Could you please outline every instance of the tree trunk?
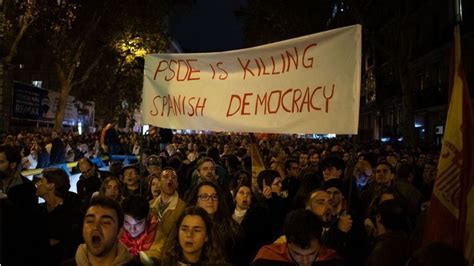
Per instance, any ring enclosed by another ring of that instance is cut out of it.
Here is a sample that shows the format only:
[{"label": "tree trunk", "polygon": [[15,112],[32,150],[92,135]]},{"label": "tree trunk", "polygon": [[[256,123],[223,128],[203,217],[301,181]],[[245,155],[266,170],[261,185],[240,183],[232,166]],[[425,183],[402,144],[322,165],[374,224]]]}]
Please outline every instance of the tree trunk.
[{"label": "tree trunk", "polygon": [[12,66],[9,64],[4,64],[2,61],[0,64],[0,98],[1,96],[0,103],[0,132],[7,132],[10,130],[11,112],[11,103],[13,87],[12,72]]},{"label": "tree trunk", "polygon": [[60,132],[62,131],[62,125],[64,120],[66,107],[68,98],[71,90],[72,89],[71,82],[65,75],[64,72],[59,65],[56,65],[56,68],[60,85],[60,94],[56,112],[55,116],[54,129],[55,131]]},{"label": "tree trunk", "polygon": [[[36,18],[32,13],[32,10],[28,10],[29,13],[27,14],[30,19],[24,20],[20,20],[20,26],[18,31],[11,43],[8,50],[4,57],[0,59],[0,97],[3,99],[0,99],[0,110],[1,114],[0,119],[0,131],[4,132],[9,130],[9,126],[11,110],[11,101],[10,101],[13,89],[13,82],[12,75],[13,67],[11,63],[13,59],[16,55],[18,46],[30,26]],[[2,35],[2,41],[6,41],[6,38],[3,36],[6,29],[8,22],[3,12],[5,11],[1,11],[0,26],[0,35]]]}]

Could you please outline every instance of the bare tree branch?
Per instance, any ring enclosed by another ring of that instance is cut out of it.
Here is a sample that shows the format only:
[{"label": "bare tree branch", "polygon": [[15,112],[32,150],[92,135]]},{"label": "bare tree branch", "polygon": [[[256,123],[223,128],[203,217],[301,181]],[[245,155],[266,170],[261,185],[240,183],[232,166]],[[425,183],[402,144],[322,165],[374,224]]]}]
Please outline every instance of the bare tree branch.
[{"label": "bare tree branch", "polygon": [[20,29],[14,40],[11,45],[8,53],[6,57],[5,55],[4,61],[6,65],[10,64],[14,57],[16,56],[17,52],[17,48],[20,42],[23,38],[26,32],[31,25],[38,17],[39,12],[35,10],[34,9],[36,5],[36,1],[32,1],[31,3],[28,3],[27,10],[26,10],[24,15],[20,18]]},{"label": "bare tree branch", "polygon": [[100,60],[101,56],[101,53],[100,55],[96,57],[92,64],[91,63],[82,76],[79,80],[71,83],[71,86],[72,88],[83,83],[87,81],[90,75],[90,74],[98,64]]}]

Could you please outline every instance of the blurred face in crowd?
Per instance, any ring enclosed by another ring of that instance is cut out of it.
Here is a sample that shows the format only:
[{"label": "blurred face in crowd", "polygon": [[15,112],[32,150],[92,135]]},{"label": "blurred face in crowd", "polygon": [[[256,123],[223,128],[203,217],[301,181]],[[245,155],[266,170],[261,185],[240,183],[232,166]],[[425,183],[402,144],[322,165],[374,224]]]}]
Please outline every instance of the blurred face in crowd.
[{"label": "blurred face in crowd", "polygon": [[105,185],[105,196],[118,200],[119,200],[120,194],[120,185],[117,181],[112,179]]},{"label": "blurred face in crowd", "polygon": [[237,186],[240,186],[244,184],[250,183],[250,178],[247,174],[243,173],[241,173],[237,178]]},{"label": "blurred face in crowd", "polygon": [[48,183],[47,179],[45,177],[41,177],[36,183],[36,196],[38,196],[44,198],[45,195],[50,191],[54,191],[54,183]]},{"label": "blurred face in crowd", "polygon": [[304,153],[301,153],[299,157],[299,161],[300,167],[306,167],[308,164],[308,154]]},{"label": "blurred face in crowd", "polygon": [[364,159],[359,159],[354,168],[353,176],[356,178],[357,185],[361,187],[363,187],[368,183],[371,178],[373,174],[373,171],[371,165]]},{"label": "blurred face in crowd", "polygon": [[402,158],[406,159],[407,163],[411,165],[412,164],[414,163],[415,159],[413,155],[407,154],[402,156],[404,157]]},{"label": "blurred face in crowd", "polygon": [[344,197],[343,196],[343,195],[339,189],[335,187],[331,187],[326,190],[330,196],[330,202],[333,208],[334,208],[340,205]]},{"label": "blurred face in crowd", "polygon": [[219,198],[216,191],[212,186],[205,185],[200,187],[198,193],[197,206],[203,208],[208,214],[212,216],[213,215],[217,212],[218,208]]},{"label": "blurred face in crowd", "polygon": [[83,177],[88,178],[89,178],[95,175],[96,173],[95,165],[92,165],[90,164],[86,161],[80,161],[79,165],[79,169],[82,174]]},{"label": "blurred face in crowd", "polygon": [[139,178],[138,174],[136,169],[132,168],[129,168],[124,171],[124,175],[123,180],[124,178],[124,183],[128,186],[134,186],[138,184]]},{"label": "blurred face in crowd", "polygon": [[139,236],[145,231],[146,227],[146,218],[140,219],[136,219],[133,217],[127,214],[125,214],[124,219],[124,223],[123,227],[133,238],[137,238]]},{"label": "blurred face in crowd", "polygon": [[436,169],[435,165],[426,163],[424,166],[423,173],[422,177],[424,182],[428,184],[429,183],[432,181],[433,181],[436,176]]},{"label": "blurred face in crowd", "polygon": [[92,206],[87,210],[83,227],[83,238],[87,248],[88,254],[97,257],[103,257],[109,254],[116,246],[118,242],[118,238],[117,236],[119,232],[117,213],[112,209],[99,206]]},{"label": "blurred face in crowd", "polygon": [[215,182],[217,178],[215,171],[216,169],[214,163],[211,161],[207,161],[203,163],[199,169],[198,173],[200,177],[207,181]]},{"label": "blurred face in crowd", "polygon": [[201,252],[204,245],[208,240],[207,233],[207,229],[205,223],[201,217],[197,215],[186,215],[180,225],[179,230],[179,243],[182,249],[183,255],[185,258],[200,257]]},{"label": "blurred face in crowd", "polygon": [[290,163],[288,170],[287,168],[288,173],[288,177],[297,177],[299,175],[299,171],[300,169],[298,163],[294,162],[296,163]]},{"label": "blurred face in crowd", "polygon": [[320,159],[321,158],[324,160],[327,156],[327,150],[323,150],[320,155]]},{"label": "blurred face in crowd", "polygon": [[163,193],[169,196],[172,196],[175,192],[178,186],[177,175],[175,171],[170,169],[167,169],[162,172],[160,176],[160,187],[161,193]]},{"label": "blurred face in crowd", "polygon": [[420,154],[417,160],[417,164],[419,167],[423,167],[425,163],[426,159],[426,155],[424,154]]},{"label": "blurred face in crowd", "polygon": [[16,163],[11,163],[8,161],[6,156],[4,152],[1,152],[0,155],[0,180],[5,179],[11,176],[12,176],[15,171],[16,165]]},{"label": "blurred face in crowd", "polygon": [[225,144],[223,148],[223,153],[226,154],[230,154],[230,146],[227,144]]},{"label": "blurred face in crowd", "polygon": [[160,175],[162,169],[160,165],[149,165],[148,164],[147,169],[150,174],[153,174]]},{"label": "blurred face in crowd", "polygon": [[332,214],[331,197],[329,193],[325,191],[315,191],[311,196],[308,204],[307,205],[307,209],[309,209],[316,215],[320,218],[322,222],[329,222],[331,218]]},{"label": "blurred face in crowd", "polygon": [[343,161],[347,163],[350,159],[351,157],[350,153],[346,152],[343,154]]},{"label": "blurred face in crowd", "polygon": [[291,258],[297,265],[302,266],[311,266],[318,256],[319,251],[320,249],[320,245],[318,241],[319,240],[312,240],[309,247],[303,248],[300,247],[295,244],[292,243],[288,243],[288,252]]},{"label": "blurred face in crowd", "polygon": [[273,193],[280,194],[281,192],[282,186],[282,182],[280,177],[276,177],[273,181],[271,185],[271,190]]},{"label": "blurred face in crowd", "polygon": [[333,145],[335,146],[331,147],[331,152],[340,152],[341,151],[341,147],[338,145]]},{"label": "blurred face in crowd", "polygon": [[388,165],[384,164],[379,164],[376,169],[376,172],[375,179],[377,183],[378,184],[387,186],[390,185],[394,177],[394,175],[391,171],[390,167]]},{"label": "blurred face in crowd", "polygon": [[323,169],[323,175],[324,181],[326,181],[332,179],[340,178],[341,174],[342,174],[342,170],[340,170],[333,166],[328,166]]},{"label": "blurred face in crowd", "polygon": [[249,208],[251,203],[251,191],[249,187],[243,186],[241,187],[240,187],[236,194],[236,199],[235,197],[236,203],[236,208],[240,210],[245,210]]},{"label": "blurred face in crowd", "polygon": [[396,167],[398,161],[396,156],[392,155],[390,155],[386,157],[387,162],[391,164],[392,167]]},{"label": "blurred face in crowd", "polygon": [[160,185],[161,183],[158,177],[154,176],[156,177],[153,177],[151,182],[150,185],[150,190],[153,197],[154,198],[158,197],[160,193]]},{"label": "blurred face in crowd", "polygon": [[311,165],[314,167],[318,166],[319,162],[320,162],[320,158],[319,154],[315,153],[316,154],[312,154],[309,159]]},{"label": "blurred face in crowd", "polygon": [[279,163],[275,162],[271,164],[270,167],[271,170],[274,170],[278,172],[280,176],[285,176],[285,172],[284,167]]},{"label": "blurred face in crowd", "polygon": [[176,146],[173,144],[171,144],[167,146],[166,149],[169,155],[171,156],[176,153],[177,149],[176,151]]}]

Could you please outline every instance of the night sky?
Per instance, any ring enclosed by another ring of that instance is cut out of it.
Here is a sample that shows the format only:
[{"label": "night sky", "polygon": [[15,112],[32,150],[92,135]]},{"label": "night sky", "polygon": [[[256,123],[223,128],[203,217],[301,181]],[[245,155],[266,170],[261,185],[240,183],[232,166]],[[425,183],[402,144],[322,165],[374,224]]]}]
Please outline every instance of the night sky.
[{"label": "night sky", "polygon": [[173,37],[179,44],[182,48],[184,52],[215,52],[232,50],[242,48],[243,44],[243,36],[242,25],[238,18],[234,14],[235,11],[246,5],[246,0],[192,0],[192,4],[186,8],[181,8],[170,18],[170,30]]}]

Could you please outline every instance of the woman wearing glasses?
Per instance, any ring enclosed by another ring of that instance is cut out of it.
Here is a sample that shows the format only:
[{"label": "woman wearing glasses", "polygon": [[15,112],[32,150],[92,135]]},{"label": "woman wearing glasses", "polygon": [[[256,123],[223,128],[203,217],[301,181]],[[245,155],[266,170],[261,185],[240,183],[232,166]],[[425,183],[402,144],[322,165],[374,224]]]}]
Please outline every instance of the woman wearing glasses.
[{"label": "woman wearing glasses", "polygon": [[228,261],[235,265],[242,265],[241,263],[242,255],[241,257],[243,242],[243,231],[239,224],[232,218],[229,208],[223,198],[223,194],[220,188],[215,183],[208,181],[203,181],[193,188],[188,198],[187,206],[195,206],[203,208],[210,216],[214,224],[213,231],[216,242],[224,248],[224,252]]}]

